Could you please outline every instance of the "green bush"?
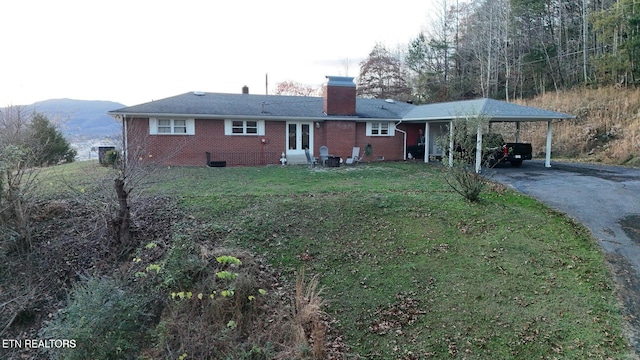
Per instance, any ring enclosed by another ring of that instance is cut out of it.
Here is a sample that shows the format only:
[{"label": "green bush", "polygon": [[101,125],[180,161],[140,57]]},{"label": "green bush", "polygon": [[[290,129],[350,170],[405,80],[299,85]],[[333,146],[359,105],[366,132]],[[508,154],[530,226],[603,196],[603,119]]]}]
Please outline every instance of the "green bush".
[{"label": "green bush", "polygon": [[152,301],[145,295],[128,291],[119,280],[106,277],[92,277],[74,287],[70,300],[66,308],[60,311],[56,317],[44,329],[41,337],[55,339],[74,339],[77,347],[68,349],[54,349],[51,355],[70,360],[77,359],[122,359],[135,357],[141,346],[147,339],[147,329],[154,319],[152,315]]},{"label": "green bush", "polygon": [[187,236],[176,236],[172,245],[168,251],[165,262],[162,265],[162,280],[161,289],[165,291],[174,291],[177,289],[189,289],[195,286],[198,280],[209,272],[207,268],[208,262],[200,256],[200,248],[192,239]]},{"label": "green bush", "polygon": [[109,150],[105,153],[103,161],[103,165],[108,166],[115,166],[117,163],[119,159],[119,152],[116,150]]}]

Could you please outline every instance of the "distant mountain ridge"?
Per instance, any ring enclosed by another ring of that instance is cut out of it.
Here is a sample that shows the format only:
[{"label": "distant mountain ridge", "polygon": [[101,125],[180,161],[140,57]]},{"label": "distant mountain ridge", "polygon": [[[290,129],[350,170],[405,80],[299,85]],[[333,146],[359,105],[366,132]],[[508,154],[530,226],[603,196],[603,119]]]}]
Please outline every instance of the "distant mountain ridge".
[{"label": "distant mountain ridge", "polygon": [[59,124],[61,132],[68,138],[97,137],[102,137],[120,134],[121,130],[121,125],[112,117],[107,114],[108,111],[119,109],[127,106],[120,103],[110,101],[92,100],[78,100],[63,98],[65,99],[52,99],[41,101],[25,106],[29,112],[34,111],[44,114],[53,122]]}]

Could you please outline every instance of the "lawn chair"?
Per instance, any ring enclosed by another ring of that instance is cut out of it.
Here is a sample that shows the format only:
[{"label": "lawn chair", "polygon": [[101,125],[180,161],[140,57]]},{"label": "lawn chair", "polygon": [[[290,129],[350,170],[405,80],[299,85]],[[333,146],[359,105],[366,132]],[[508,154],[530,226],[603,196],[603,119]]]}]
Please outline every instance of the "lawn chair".
[{"label": "lawn chair", "polygon": [[313,168],[318,162],[318,160],[316,157],[312,157],[308,148],[305,148],[305,153],[307,161],[307,166],[308,164],[309,168]]},{"label": "lawn chair", "polygon": [[346,164],[349,165],[360,162],[362,159],[362,157],[360,155],[360,148],[358,147],[353,147],[351,157],[348,157],[346,160]]},{"label": "lawn chair", "polygon": [[323,145],[319,148],[320,154],[320,159],[323,167],[324,166],[325,166],[328,159],[329,155],[328,147]]}]

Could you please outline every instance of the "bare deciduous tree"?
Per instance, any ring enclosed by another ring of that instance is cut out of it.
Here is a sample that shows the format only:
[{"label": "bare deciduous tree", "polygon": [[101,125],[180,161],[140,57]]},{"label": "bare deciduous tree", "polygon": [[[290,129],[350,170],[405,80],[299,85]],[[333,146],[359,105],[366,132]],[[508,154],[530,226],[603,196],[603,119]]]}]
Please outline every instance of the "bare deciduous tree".
[{"label": "bare deciduous tree", "polygon": [[360,74],[358,78],[358,95],[363,97],[387,99],[388,98],[404,101],[410,99],[410,89],[407,84],[405,72],[403,70],[402,61],[400,56],[394,56],[383,44],[376,44],[366,60],[361,62],[360,67]]},{"label": "bare deciduous tree", "polygon": [[[93,209],[93,213],[102,230],[106,229],[110,239],[109,246],[114,256],[121,259],[126,258],[138,245],[140,239],[136,237],[136,205],[143,201],[150,184],[158,180],[156,176],[163,163],[180,151],[187,139],[177,140],[173,151],[165,157],[154,156],[154,145],[147,127],[142,125],[143,121],[126,118],[126,136],[137,138],[135,145],[127,144],[123,139],[117,149],[117,156],[114,163],[107,166],[98,164],[93,168],[87,169],[90,180],[86,185],[78,185],[75,180],[61,175],[61,180],[70,191],[69,195],[85,206]],[[126,138],[123,133],[122,139]]]},{"label": "bare deciduous tree", "polygon": [[319,89],[293,81],[289,80],[282,82],[278,83],[276,86],[275,94],[278,95],[306,96],[311,96],[318,95]]}]

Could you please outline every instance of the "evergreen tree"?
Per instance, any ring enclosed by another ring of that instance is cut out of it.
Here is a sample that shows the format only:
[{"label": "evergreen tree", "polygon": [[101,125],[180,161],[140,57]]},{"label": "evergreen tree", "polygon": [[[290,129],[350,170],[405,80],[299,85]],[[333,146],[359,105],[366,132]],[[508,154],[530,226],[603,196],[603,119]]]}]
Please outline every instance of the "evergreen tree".
[{"label": "evergreen tree", "polygon": [[31,146],[34,151],[35,163],[40,164],[44,166],[56,164],[62,161],[73,162],[77,154],[76,150],[71,148],[69,143],[64,137],[49,120],[44,114],[34,113],[30,127],[31,135]]}]

